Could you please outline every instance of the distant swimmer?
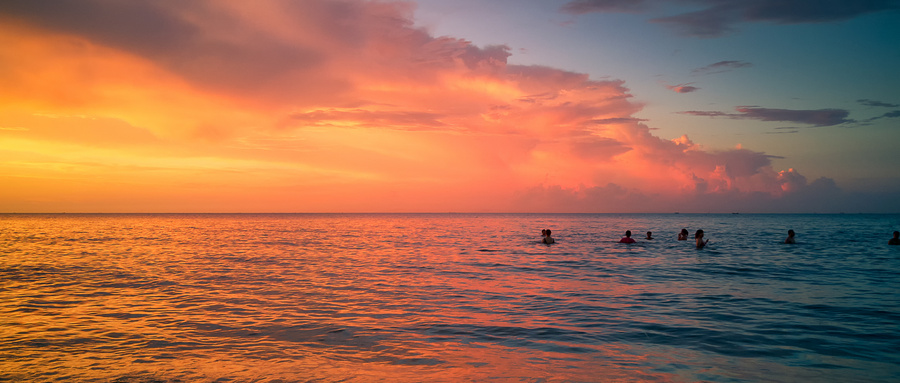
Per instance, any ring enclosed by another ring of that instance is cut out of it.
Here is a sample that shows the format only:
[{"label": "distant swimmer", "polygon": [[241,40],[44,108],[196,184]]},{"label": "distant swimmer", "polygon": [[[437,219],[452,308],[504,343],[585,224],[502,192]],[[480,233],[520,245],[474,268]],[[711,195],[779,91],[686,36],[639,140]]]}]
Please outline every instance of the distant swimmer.
[{"label": "distant swimmer", "polygon": [[555,243],[555,241],[551,236],[551,230],[549,229],[544,229],[546,230],[542,231],[544,234],[542,241],[545,244],[551,244]]},{"label": "distant swimmer", "polygon": [[546,229],[542,229],[541,232],[541,237],[543,238],[547,236]]},{"label": "distant swimmer", "polygon": [[648,240],[653,240],[652,236],[652,232],[650,231],[649,230],[646,234],[647,237],[645,238]]},{"label": "distant swimmer", "polygon": [[685,228],[681,230],[681,231],[678,235],[678,239],[679,241],[683,240],[687,240],[688,238],[689,233],[687,229]]},{"label": "distant swimmer", "polygon": [[625,233],[625,237],[621,238],[622,239],[618,242],[621,243],[633,243],[637,242],[632,238],[631,239],[632,232],[629,230],[628,229]]},{"label": "distant swimmer", "polygon": [[795,238],[795,233],[791,228],[788,232],[788,236],[784,241],[785,244],[795,244],[796,242],[794,236]]},{"label": "distant swimmer", "polygon": [[893,234],[893,238],[889,240],[888,244],[891,245],[900,245],[900,231],[894,231]]},{"label": "distant swimmer", "polygon": [[704,241],[703,238],[704,234],[703,230],[697,230],[695,234],[696,244],[697,249],[700,249],[704,247],[709,241],[708,239]]}]

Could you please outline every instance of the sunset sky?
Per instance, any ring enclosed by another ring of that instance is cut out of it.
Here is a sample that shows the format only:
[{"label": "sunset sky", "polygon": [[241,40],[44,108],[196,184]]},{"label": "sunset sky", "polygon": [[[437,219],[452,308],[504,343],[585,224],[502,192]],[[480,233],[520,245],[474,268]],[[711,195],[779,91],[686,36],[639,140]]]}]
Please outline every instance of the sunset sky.
[{"label": "sunset sky", "polygon": [[0,2],[0,212],[871,212],[900,213],[900,1],[718,0],[588,0],[256,1],[44,1],[8,0]]}]

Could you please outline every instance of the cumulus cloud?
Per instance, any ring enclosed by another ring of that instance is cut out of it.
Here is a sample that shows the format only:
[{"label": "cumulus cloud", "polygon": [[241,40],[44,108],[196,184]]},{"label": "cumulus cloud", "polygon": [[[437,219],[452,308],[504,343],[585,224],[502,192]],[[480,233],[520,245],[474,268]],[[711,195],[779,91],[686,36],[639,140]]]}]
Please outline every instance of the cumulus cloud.
[{"label": "cumulus cloud", "polygon": [[[95,168],[68,168],[66,176],[92,180],[96,185],[84,199],[130,194],[116,185],[132,185],[131,195],[140,196],[164,184],[166,198],[262,211],[530,211],[542,205],[549,211],[614,211],[628,207],[669,212],[678,201],[693,201],[701,211],[710,211],[709,200],[726,210],[734,201],[774,201],[813,189],[794,169],[783,173],[773,168],[771,155],[748,149],[708,150],[685,135],[672,140],[654,136],[646,122],[634,116],[643,109],[620,80],[595,80],[584,74],[543,66],[509,64],[510,48],[502,45],[479,47],[463,39],[433,36],[413,24],[411,3],[318,0],[247,2],[87,1],[45,7],[21,0],[0,3],[0,25],[0,43],[22,55],[2,55],[4,91],[0,98],[0,126],[24,128],[0,132],[27,143],[65,142],[74,146],[103,145],[104,152],[90,152],[99,162],[128,164],[133,171],[98,175]],[[846,111],[831,109],[805,111],[743,107],[732,113],[692,111],[687,114],[828,126],[850,121]],[[2,173],[59,179],[59,169],[0,162]],[[53,127],[35,119],[11,119],[12,114],[48,110],[90,117],[69,119]],[[709,66],[712,70],[742,67],[741,62],[722,62]],[[628,2],[583,2],[622,10]],[[131,150],[139,142],[153,142],[156,150]],[[672,89],[684,93],[697,88],[681,83]],[[59,148],[48,146],[41,155],[56,156]],[[160,168],[165,163],[166,172],[139,170]]]},{"label": "cumulus cloud", "polygon": [[733,190],[714,193],[700,193],[675,196],[663,194],[652,194],[615,184],[590,187],[563,188],[556,186],[539,186],[525,190],[516,195],[515,200],[532,207],[535,212],[575,212],[618,213],[645,212],[651,213],[666,212],[694,212],[717,213],[749,212],[764,213],[806,213],[883,212],[896,204],[892,200],[896,197],[891,193],[848,193],[841,190],[832,179],[824,177],[808,182],[805,177],[792,170],[778,172],[777,180],[784,189],[790,191],[780,195],[761,192],[742,192]]},{"label": "cumulus cloud", "polygon": [[894,0],[830,1],[822,2],[803,0],[758,0],[736,1],[704,0],[646,0],[630,2],[607,0],[574,0],[563,5],[560,11],[572,14],[651,11],[656,12],[668,12],[680,6],[689,9],[699,5],[700,9],[655,18],[651,21],[670,25],[686,35],[700,37],[718,37],[736,30],[738,25],[744,23],[756,23],[793,24],[838,22],[847,20],[867,14],[900,9],[900,2]]},{"label": "cumulus cloud", "polygon": [[851,123],[856,121],[847,118],[849,114],[848,110],[838,109],[798,110],[752,107],[738,107],[734,109],[739,113],[729,113],[714,111],[685,111],[679,113],[689,115],[711,117],[721,117],[733,119],[750,119],[764,121],[790,122],[806,124],[817,127],[837,125],[847,123]]},{"label": "cumulus cloud", "polygon": [[699,68],[694,69],[691,73],[694,75],[705,75],[721,73],[727,72],[736,69],[748,67],[752,66],[750,62],[729,60],[727,61],[721,61]]}]

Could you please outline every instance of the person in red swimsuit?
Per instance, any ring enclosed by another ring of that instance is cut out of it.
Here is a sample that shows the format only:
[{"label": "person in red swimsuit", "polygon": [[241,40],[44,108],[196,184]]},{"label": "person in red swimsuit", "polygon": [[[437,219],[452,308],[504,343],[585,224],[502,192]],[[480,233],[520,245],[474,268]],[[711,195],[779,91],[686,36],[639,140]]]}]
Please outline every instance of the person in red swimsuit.
[{"label": "person in red swimsuit", "polygon": [[632,234],[630,230],[627,230],[625,233],[625,237],[621,238],[620,243],[634,243],[637,242],[633,239],[631,237]]}]

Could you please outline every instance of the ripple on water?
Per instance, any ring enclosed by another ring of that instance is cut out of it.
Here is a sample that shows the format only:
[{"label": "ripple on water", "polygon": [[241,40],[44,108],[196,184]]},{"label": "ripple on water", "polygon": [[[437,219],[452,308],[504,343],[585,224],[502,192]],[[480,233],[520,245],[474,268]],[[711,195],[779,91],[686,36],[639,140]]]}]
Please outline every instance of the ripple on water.
[{"label": "ripple on water", "polygon": [[[564,381],[890,381],[900,374],[896,328],[900,328],[900,253],[892,248],[841,240],[867,237],[871,228],[900,223],[895,216],[508,215],[2,215],[5,230],[0,235],[0,310],[4,317],[0,340],[0,380],[19,381],[71,380],[78,381],[373,381],[537,380]],[[704,229],[713,242],[704,251],[670,237],[683,227]],[[623,229],[654,232],[657,239],[633,245],[616,243]],[[548,246],[537,242],[541,228],[552,228],[558,243]],[[789,227],[798,231],[798,246],[782,245],[781,233]]]}]

